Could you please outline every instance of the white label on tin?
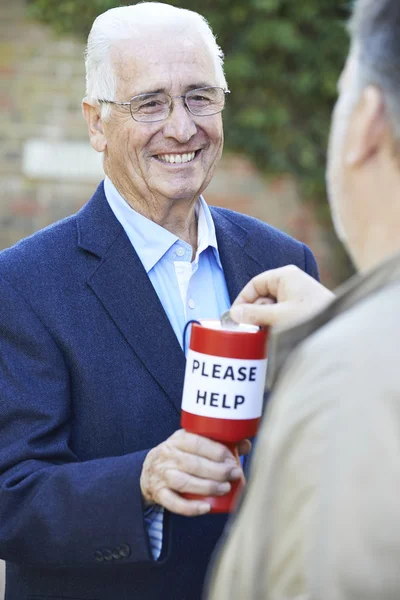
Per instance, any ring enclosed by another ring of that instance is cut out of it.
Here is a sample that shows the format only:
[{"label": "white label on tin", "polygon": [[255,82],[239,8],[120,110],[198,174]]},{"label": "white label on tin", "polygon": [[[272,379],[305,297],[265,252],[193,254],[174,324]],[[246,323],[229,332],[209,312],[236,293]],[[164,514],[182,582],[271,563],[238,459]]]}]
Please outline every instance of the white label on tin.
[{"label": "white label on tin", "polygon": [[241,420],[259,418],[262,412],[267,362],[267,358],[257,360],[226,358],[204,354],[188,349],[182,404],[182,409],[186,412],[206,417]]}]

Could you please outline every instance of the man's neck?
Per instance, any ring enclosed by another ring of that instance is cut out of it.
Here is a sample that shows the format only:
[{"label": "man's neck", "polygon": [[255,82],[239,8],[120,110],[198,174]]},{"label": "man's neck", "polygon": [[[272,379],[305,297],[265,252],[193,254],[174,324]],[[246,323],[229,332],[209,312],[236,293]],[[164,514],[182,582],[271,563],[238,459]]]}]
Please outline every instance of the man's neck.
[{"label": "man's neck", "polygon": [[196,212],[196,203],[199,197],[179,200],[172,200],[165,198],[161,199],[154,196],[145,199],[141,198],[137,198],[113,181],[115,187],[121,196],[131,208],[145,217],[161,226],[192,246],[193,250],[193,256],[195,256],[198,243],[198,232]]},{"label": "man's neck", "polygon": [[354,258],[355,263],[358,271],[363,272],[369,271],[373,269],[388,260],[392,257],[400,252],[400,246],[399,239],[388,239],[383,236],[379,239],[377,235],[373,243],[370,239]]},{"label": "man's neck", "polygon": [[352,212],[348,211],[347,216],[348,239],[344,241],[348,247],[357,270],[363,272],[371,270],[400,251],[400,202],[399,198],[400,182],[400,170],[397,157],[393,156],[393,148],[388,142],[384,149],[370,161],[364,169],[362,179],[358,179],[357,187],[353,186],[353,192],[350,199]]}]

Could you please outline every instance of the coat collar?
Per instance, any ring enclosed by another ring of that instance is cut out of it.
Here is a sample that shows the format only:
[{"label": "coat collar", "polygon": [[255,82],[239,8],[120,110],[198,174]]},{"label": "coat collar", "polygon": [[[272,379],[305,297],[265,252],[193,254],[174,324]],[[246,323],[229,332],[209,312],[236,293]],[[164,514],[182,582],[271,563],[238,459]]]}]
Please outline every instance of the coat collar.
[{"label": "coat collar", "polygon": [[235,222],[230,212],[212,206],[211,211],[215,226],[219,251],[231,302],[233,302],[237,296],[249,280],[261,272],[275,266],[272,261],[272,257],[263,256],[263,262],[260,261],[256,254],[249,231],[244,227]]},{"label": "coat collar", "polygon": [[91,199],[87,202],[77,214],[78,246],[84,250],[101,258],[105,256],[114,242],[123,232],[123,228],[114,216],[111,209],[108,204],[104,191],[104,183],[101,182]]},{"label": "coat collar", "polygon": [[[100,184],[93,197],[77,214],[78,246],[84,251],[97,256],[99,260],[87,283],[130,346],[173,403],[180,414],[182,389],[185,367],[185,357],[160,301],[143,266],[122,227],[112,212],[105,197],[103,184]],[[212,209],[221,261],[225,274],[228,290],[232,301],[251,277],[259,273],[262,267],[256,259],[250,256],[246,248],[249,236],[247,230],[237,224],[218,209]]]},{"label": "coat collar", "polygon": [[269,354],[267,380],[267,387],[271,390],[276,381],[289,354],[306,338],[329,322],[338,315],[352,308],[364,299],[373,294],[383,287],[392,283],[400,281],[400,254],[397,254],[367,273],[356,275],[337,289],[335,299],[326,308],[309,319],[291,328],[273,331],[269,341]]}]

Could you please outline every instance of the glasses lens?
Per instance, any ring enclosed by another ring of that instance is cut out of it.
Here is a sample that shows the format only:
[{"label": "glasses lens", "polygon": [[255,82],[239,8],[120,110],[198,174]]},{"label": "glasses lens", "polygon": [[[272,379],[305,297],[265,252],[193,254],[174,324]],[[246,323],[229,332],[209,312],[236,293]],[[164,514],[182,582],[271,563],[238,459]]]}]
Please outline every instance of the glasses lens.
[{"label": "glasses lens", "polygon": [[138,95],[131,99],[130,108],[133,119],[140,122],[152,122],[164,119],[168,117],[170,105],[170,98],[166,94],[160,93],[153,93],[149,94]]},{"label": "glasses lens", "polygon": [[190,91],[186,95],[186,99],[187,105],[192,114],[199,116],[205,116],[215,114],[220,112],[223,110],[225,103],[225,93],[223,89],[218,87],[209,87],[205,88],[201,88]]}]

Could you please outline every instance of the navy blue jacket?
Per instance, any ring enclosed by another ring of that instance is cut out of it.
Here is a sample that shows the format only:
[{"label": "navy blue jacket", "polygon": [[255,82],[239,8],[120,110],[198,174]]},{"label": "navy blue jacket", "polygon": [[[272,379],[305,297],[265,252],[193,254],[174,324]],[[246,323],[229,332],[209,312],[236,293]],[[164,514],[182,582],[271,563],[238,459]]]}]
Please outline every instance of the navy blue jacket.
[{"label": "navy blue jacket", "polygon": [[[108,206],[102,183],[90,201],[77,213],[0,253],[0,557],[7,561],[6,600],[75,600],[199,600],[207,562],[225,524],[225,516],[182,517],[165,513],[163,554],[156,563],[151,556],[144,519],[139,480],[145,454],[179,428],[185,358],[149,278],[125,233]],[[212,208],[221,259],[232,301],[249,279],[264,270],[293,263],[317,278],[316,261],[307,247],[258,220],[219,208]]]}]

